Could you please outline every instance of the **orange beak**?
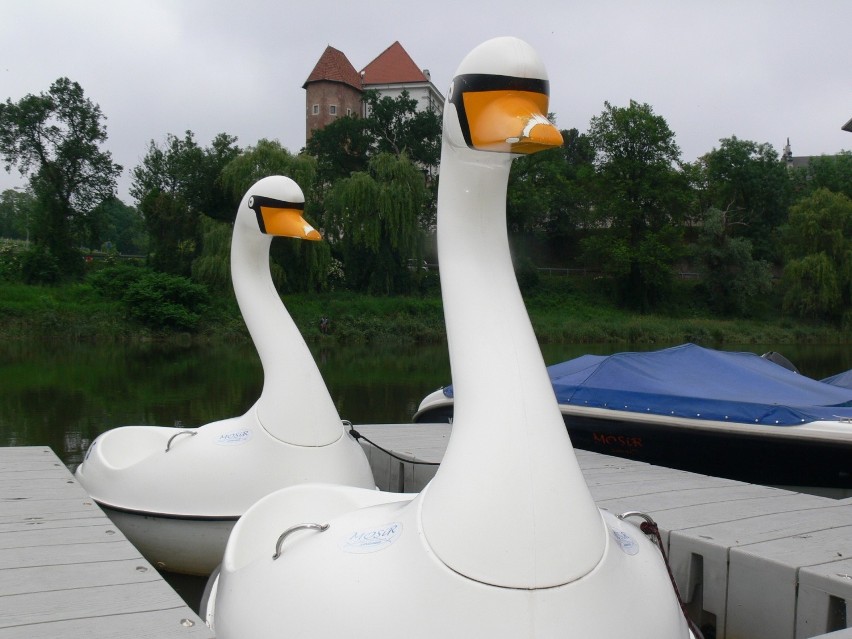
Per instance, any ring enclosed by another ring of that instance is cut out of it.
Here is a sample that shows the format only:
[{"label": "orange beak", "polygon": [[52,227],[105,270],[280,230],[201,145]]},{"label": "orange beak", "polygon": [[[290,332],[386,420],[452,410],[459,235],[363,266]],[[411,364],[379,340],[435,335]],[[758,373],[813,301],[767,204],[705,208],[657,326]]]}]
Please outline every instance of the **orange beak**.
[{"label": "orange beak", "polygon": [[248,198],[248,206],[255,211],[260,231],[265,234],[317,241],[322,239],[320,233],[313,228],[302,216],[304,202],[291,202],[263,196],[252,196]]},{"label": "orange beak", "polygon": [[540,93],[514,90],[496,90],[491,91],[468,92],[463,95],[465,110],[470,129],[471,146],[477,149],[490,151],[529,154],[561,145],[563,141],[560,131],[546,118],[548,102],[548,95]]},{"label": "orange beak", "polygon": [[264,222],[265,234],[317,241],[322,239],[321,234],[310,225],[302,216],[302,212],[297,209],[260,206],[260,215]]}]

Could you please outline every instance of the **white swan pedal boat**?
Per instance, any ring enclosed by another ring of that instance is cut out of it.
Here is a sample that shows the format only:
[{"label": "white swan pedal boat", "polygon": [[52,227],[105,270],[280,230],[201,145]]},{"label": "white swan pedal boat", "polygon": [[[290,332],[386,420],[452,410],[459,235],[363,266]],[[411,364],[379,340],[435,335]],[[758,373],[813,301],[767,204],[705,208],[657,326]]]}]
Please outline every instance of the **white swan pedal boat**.
[{"label": "white swan pedal boat", "polygon": [[93,441],[75,477],[147,559],[162,570],[208,576],[221,561],[228,537],[238,518],[255,502],[278,488],[306,482],[328,482],[372,489],[375,485],[370,466],[361,447],[346,431],[310,351],[275,290],[269,270],[269,248],[274,235],[318,241],[320,235],[301,216],[305,198],[297,184],[285,176],[270,176],[255,183],[242,198],[235,221],[231,250],[232,279],[239,306],[263,365],[264,383],[260,398],[244,415],[189,429],[152,426],[125,426],[105,432]]}]

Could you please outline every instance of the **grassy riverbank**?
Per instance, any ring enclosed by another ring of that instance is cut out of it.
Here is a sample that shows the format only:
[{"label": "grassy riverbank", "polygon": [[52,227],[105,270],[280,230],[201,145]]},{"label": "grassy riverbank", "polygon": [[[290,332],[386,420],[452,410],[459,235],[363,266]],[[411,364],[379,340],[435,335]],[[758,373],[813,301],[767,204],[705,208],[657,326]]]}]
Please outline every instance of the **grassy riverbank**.
[{"label": "grassy riverbank", "polygon": [[[695,297],[693,285],[683,281],[667,316],[628,313],[607,303],[592,282],[553,277],[544,279],[524,297],[539,340],[546,343],[586,343],[669,344],[689,341],[706,345],[741,344],[848,343],[852,337],[833,326],[800,322],[774,313],[771,301],[765,302],[765,308],[752,319],[710,317]],[[249,338],[232,294],[213,296],[195,333],[154,331],[131,319],[121,303],[107,299],[89,284],[74,284],[56,287],[27,286],[22,284],[0,283],[0,337],[7,340],[33,338],[83,341],[188,340],[222,341]],[[435,343],[445,340],[443,309],[439,293],[416,297],[375,297],[344,292],[285,296],[284,302],[303,335],[310,341],[358,343]],[[320,332],[320,317],[330,318],[331,334]]]}]

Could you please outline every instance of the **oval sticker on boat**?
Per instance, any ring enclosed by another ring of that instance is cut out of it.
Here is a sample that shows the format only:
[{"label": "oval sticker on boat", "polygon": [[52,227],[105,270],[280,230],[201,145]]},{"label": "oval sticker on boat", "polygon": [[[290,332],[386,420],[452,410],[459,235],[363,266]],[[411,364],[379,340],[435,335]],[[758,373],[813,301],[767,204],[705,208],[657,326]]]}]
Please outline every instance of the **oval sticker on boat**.
[{"label": "oval sticker on boat", "polygon": [[637,555],[640,549],[639,545],[633,537],[623,531],[611,529],[612,534],[616,542],[627,555]]},{"label": "oval sticker on boat", "polygon": [[353,531],[349,536],[345,538],[341,544],[341,548],[346,552],[360,554],[376,552],[385,549],[393,543],[401,536],[403,527],[401,522],[392,522],[379,527],[358,531]]},{"label": "oval sticker on boat", "polygon": [[213,440],[215,444],[231,446],[236,445],[240,445],[251,439],[251,429],[246,428],[243,428],[220,434]]}]

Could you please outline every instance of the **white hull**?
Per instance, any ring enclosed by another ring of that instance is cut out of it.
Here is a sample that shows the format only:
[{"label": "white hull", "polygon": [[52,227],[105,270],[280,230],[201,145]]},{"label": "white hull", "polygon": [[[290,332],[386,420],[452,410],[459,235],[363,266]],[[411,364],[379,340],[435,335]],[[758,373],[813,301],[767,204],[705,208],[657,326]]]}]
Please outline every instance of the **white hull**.
[{"label": "white hull", "polygon": [[228,539],[237,519],[185,519],[114,510],[101,505],[111,520],[150,563],[161,570],[199,576],[208,576],[221,562]]}]

